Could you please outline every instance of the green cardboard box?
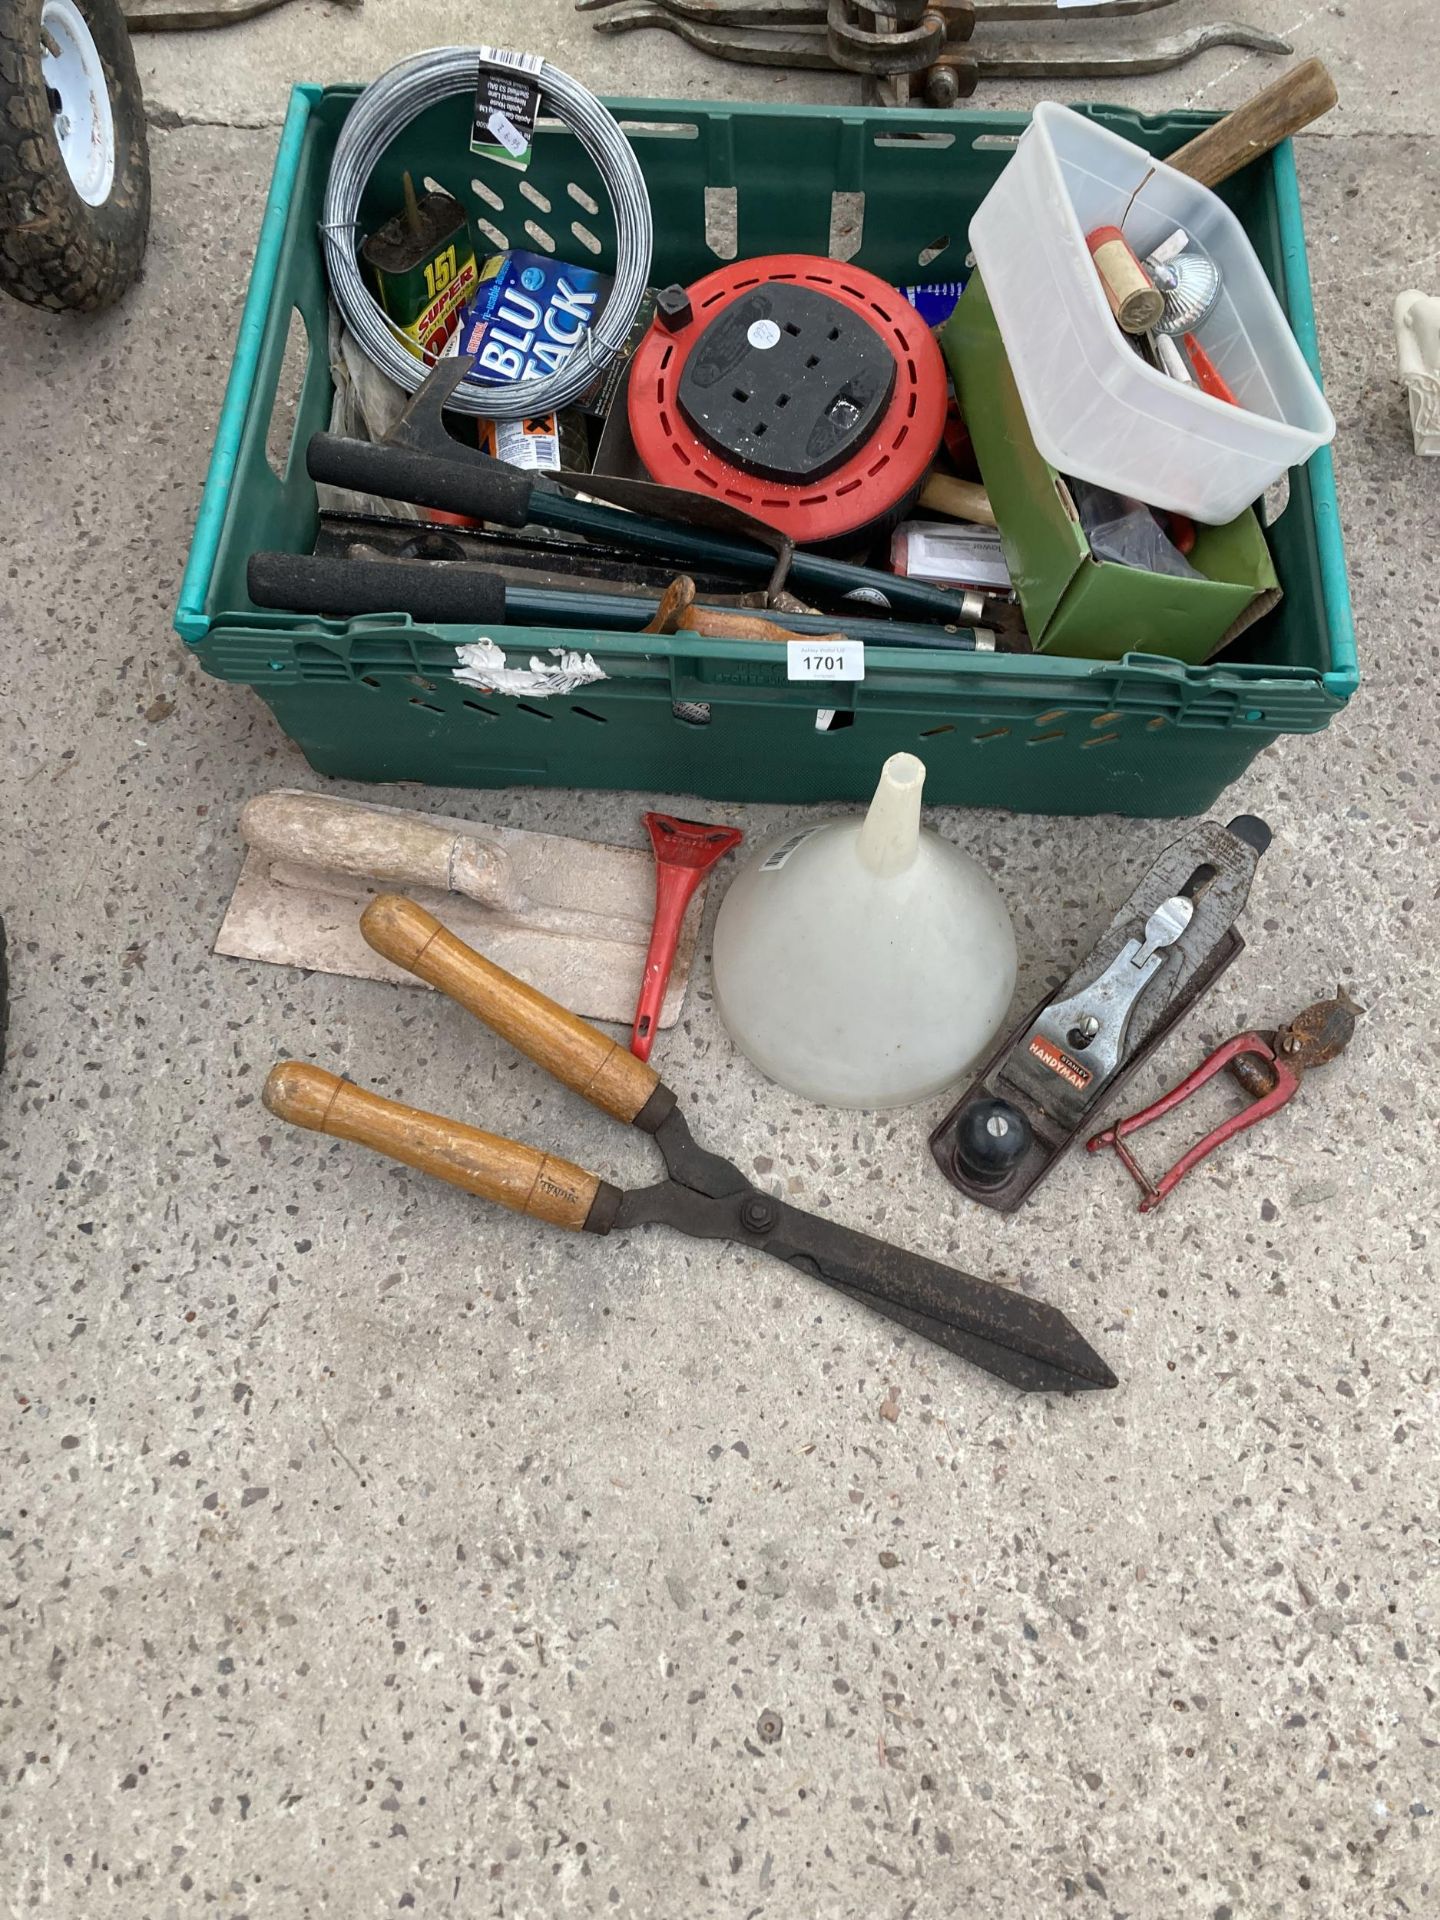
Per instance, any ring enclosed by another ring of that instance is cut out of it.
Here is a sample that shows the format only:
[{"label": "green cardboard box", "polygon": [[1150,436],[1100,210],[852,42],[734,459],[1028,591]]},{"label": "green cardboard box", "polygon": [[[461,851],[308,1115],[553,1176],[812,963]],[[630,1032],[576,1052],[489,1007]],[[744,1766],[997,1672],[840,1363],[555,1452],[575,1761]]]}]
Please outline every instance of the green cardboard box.
[{"label": "green cardboard box", "polygon": [[1253,509],[1223,528],[1199,527],[1190,562],[1206,579],[1178,579],[1094,559],[1063,479],[1045,460],[1034,443],[985,288],[977,272],[940,338],[999,528],[1010,572],[1036,652],[1115,661],[1130,653],[1162,655],[1196,666],[1208,661],[1279,602],[1282,592],[1265,536]]}]

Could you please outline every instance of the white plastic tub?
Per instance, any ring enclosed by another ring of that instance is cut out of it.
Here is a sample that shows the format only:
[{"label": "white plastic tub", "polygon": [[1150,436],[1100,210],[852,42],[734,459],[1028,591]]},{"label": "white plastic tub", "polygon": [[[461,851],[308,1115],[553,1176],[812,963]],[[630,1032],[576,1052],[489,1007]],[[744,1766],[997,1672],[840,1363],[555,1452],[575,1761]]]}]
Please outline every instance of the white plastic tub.
[{"label": "white plastic tub", "polygon": [[[1243,228],[1217,195],[1101,126],[1056,103],[1042,103],[997,184],[971,220],[970,242],[991,299],[1036,443],[1058,470],[1207,524],[1225,524],[1259,499],[1270,485],[1334,438],[1336,424]],[[1199,337],[1239,401],[1238,408],[1172,380],[1140,359],[1114,320],[1085,240],[1088,231],[1117,224],[1142,258],[1180,226],[1217,262],[1225,279],[1221,302]]]}]

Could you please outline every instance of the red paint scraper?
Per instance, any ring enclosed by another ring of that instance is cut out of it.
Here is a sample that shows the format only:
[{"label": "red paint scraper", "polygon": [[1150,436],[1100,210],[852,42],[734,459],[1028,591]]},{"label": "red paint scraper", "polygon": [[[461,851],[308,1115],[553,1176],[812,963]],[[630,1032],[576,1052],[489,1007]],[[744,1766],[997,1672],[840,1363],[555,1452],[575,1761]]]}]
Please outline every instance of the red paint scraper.
[{"label": "red paint scraper", "polygon": [[632,1033],[631,1052],[643,1062],[650,1056],[686,910],[707,872],[743,840],[742,830],[696,823],[649,811],[641,817],[651,837],[656,863],[656,893],[655,916]]}]

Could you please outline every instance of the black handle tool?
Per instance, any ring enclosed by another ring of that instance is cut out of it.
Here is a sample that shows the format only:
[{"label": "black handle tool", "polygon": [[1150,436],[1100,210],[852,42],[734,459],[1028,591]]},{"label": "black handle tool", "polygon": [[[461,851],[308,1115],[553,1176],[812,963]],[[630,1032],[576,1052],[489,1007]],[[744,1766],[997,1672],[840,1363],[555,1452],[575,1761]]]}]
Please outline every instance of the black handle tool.
[{"label": "black handle tool", "polygon": [[[473,356],[457,355],[441,359],[416,391],[388,439],[378,443],[355,441],[321,432],[307,446],[307,471],[315,481],[513,527],[534,525],[600,539],[673,563],[677,571],[723,567],[745,578],[769,581],[774,592],[789,578],[807,598],[841,602],[855,593],[909,618],[959,626],[985,625],[989,596],[961,593],[793,547],[788,539],[725,502],[648,482],[596,475],[557,480],[529,475],[453,438],[444,425],[444,404],[469,369]],[[573,499],[566,486],[583,490],[591,499]]]},{"label": "black handle tool", "polygon": [[[247,563],[247,592],[257,606],[336,619],[383,613],[404,614],[417,621],[469,626],[509,624],[637,633],[646,630],[663,603],[658,596],[617,591],[576,591],[514,583],[481,566],[455,561],[259,552]],[[777,643],[796,635],[828,637],[837,633],[876,646],[970,652],[994,649],[970,629],[930,627],[862,618],[773,611],[747,608],[748,618],[774,626]]]}]

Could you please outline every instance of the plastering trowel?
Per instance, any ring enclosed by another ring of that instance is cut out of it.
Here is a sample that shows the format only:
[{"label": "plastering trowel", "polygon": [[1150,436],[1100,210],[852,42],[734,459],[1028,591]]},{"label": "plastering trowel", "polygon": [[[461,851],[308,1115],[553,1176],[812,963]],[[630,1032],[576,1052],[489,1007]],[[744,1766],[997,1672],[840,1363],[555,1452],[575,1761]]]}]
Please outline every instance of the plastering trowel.
[{"label": "plastering trowel", "polygon": [[[346,800],[297,790],[281,790],[250,799],[240,817],[247,855],[215,946],[215,953],[335,974],[415,985],[417,976],[386,961],[359,935],[359,913],[374,895],[401,887],[490,960],[529,979],[545,993],[593,1019],[630,1023],[641,984],[656,898],[652,853],[555,835]],[[658,1025],[669,1028],[680,1017],[703,907],[703,888],[686,915]]]}]

